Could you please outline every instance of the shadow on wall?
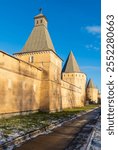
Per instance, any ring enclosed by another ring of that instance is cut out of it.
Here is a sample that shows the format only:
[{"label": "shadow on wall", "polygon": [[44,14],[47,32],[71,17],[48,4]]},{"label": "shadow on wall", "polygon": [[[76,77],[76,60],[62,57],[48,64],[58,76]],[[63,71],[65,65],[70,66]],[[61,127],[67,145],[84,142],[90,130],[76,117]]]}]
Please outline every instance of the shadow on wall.
[{"label": "shadow on wall", "polygon": [[70,106],[68,107],[72,108],[76,106],[75,97],[73,93],[73,91],[69,91],[68,96],[69,94],[69,98],[68,102],[69,100],[69,104]]},{"label": "shadow on wall", "polygon": [[29,82],[29,80],[25,80],[25,78],[23,83],[21,82],[20,82],[19,86],[16,84],[16,88],[17,86],[20,88],[18,90],[17,88],[16,95],[15,93],[17,102],[16,107],[17,107],[16,109],[20,111],[21,114],[23,111],[39,110],[39,97],[40,99],[39,90],[41,89],[34,89],[33,82],[33,80],[31,83],[31,79]]},{"label": "shadow on wall", "polygon": [[26,80],[25,76],[21,81],[20,78],[16,78],[11,80],[9,79],[5,79],[5,77],[3,77],[2,81],[1,79],[0,92],[0,113],[15,113],[17,112],[22,113],[22,111],[26,111],[37,110],[39,109],[39,97],[40,99],[39,89],[37,89],[37,93],[38,95],[37,97],[33,88],[33,81],[29,83],[29,80]]}]

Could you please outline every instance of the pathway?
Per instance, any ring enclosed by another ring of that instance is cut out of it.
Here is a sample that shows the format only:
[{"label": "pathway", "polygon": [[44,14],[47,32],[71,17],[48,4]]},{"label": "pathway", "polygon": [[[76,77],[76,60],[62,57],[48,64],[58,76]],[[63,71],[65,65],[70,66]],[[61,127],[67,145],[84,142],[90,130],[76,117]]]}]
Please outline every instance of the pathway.
[{"label": "pathway", "polygon": [[91,120],[95,118],[98,113],[99,115],[100,109],[101,108],[99,108],[95,110],[84,115],[83,115],[75,120],[70,121],[66,123],[60,127],[57,128],[53,130],[53,132],[47,135],[41,135],[29,141],[28,141],[22,145],[18,148],[15,149],[18,150],[64,150],[73,139],[78,132],[80,132],[83,126],[89,122]]}]

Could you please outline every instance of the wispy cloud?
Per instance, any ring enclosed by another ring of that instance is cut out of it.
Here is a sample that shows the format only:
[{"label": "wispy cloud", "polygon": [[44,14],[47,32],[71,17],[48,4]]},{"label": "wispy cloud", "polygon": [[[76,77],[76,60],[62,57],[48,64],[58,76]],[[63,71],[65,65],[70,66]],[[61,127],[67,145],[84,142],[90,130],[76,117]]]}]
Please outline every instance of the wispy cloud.
[{"label": "wispy cloud", "polygon": [[98,71],[96,70],[100,71],[101,70],[100,66],[82,66],[81,69],[89,70],[87,69],[91,70],[95,70]]},{"label": "wispy cloud", "polygon": [[84,46],[89,50],[91,50],[91,49],[95,51],[99,51],[100,49],[100,48],[95,46],[91,44],[87,45]]},{"label": "wispy cloud", "polygon": [[86,26],[85,28],[89,33],[96,34],[100,34],[101,32],[101,27],[99,26]]}]

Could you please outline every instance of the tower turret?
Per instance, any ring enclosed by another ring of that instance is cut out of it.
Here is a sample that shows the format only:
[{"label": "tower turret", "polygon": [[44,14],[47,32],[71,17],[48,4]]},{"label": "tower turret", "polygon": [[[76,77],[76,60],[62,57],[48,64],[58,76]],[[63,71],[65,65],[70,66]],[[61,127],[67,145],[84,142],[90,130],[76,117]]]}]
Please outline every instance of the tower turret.
[{"label": "tower turret", "polygon": [[38,15],[34,17],[35,23],[35,27],[39,26],[43,26],[42,25],[46,27],[47,28],[48,21],[46,17],[42,14],[42,9],[40,9],[40,14],[38,14]]},{"label": "tower turret", "polygon": [[86,75],[80,71],[80,69],[74,56],[72,51],[71,50],[70,54],[69,54],[65,64],[62,71],[62,79],[67,82],[71,84],[75,85],[81,89],[81,95],[79,101],[78,99],[78,103],[79,105],[77,106],[83,105],[85,100],[85,91],[86,79]]},{"label": "tower turret", "polygon": [[86,91],[86,95],[87,99],[89,102],[90,103],[98,103],[98,89],[95,87],[92,79],[91,78],[88,82]]},{"label": "tower turret", "polygon": [[47,24],[48,26],[48,22],[46,18],[42,13],[41,11],[41,13],[34,17],[34,27],[24,46],[22,50],[21,49],[21,53],[28,52],[42,51],[51,50],[55,52],[55,51],[50,35],[48,31]]}]

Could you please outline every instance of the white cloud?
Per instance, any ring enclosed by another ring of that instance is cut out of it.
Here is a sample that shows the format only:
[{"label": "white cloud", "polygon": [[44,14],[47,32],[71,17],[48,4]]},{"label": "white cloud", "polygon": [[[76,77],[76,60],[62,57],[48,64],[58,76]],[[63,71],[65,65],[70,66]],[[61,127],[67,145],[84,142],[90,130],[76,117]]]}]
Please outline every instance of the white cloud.
[{"label": "white cloud", "polygon": [[85,28],[89,33],[96,34],[100,34],[101,32],[101,27],[99,26],[86,26]]},{"label": "white cloud", "polygon": [[95,51],[99,51],[100,49],[100,48],[95,46],[91,44],[89,45],[84,46],[89,50],[91,50],[91,49]]}]

